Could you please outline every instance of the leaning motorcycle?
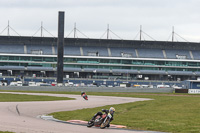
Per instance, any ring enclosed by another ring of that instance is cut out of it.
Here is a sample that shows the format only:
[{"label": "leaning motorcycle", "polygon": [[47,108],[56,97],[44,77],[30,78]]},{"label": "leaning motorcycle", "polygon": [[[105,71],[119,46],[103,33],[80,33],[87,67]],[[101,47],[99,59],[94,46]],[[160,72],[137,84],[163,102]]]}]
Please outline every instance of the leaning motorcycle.
[{"label": "leaning motorcycle", "polygon": [[106,128],[106,126],[107,128],[111,120],[112,116],[110,113],[106,114],[106,113],[102,115],[97,115],[94,120],[90,120],[88,123],[87,127],[93,127],[91,126],[100,127],[102,129]]},{"label": "leaning motorcycle", "polygon": [[85,92],[81,92],[81,96],[86,100],[88,100],[88,97]]}]

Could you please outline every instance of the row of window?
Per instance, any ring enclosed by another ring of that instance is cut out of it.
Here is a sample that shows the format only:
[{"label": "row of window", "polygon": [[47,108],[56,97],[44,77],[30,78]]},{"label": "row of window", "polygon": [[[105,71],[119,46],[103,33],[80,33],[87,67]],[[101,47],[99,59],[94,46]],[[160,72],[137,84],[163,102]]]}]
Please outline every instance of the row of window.
[{"label": "row of window", "polygon": [[[167,68],[163,67],[165,68],[152,67],[154,66],[150,67],[145,67],[129,66],[109,66],[93,65],[72,65],[64,64],[64,67],[67,68],[78,68],[82,69],[86,68],[99,69],[107,69],[111,70],[115,69],[138,70],[154,70],[171,71],[194,71],[192,72],[200,71],[200,69],[194,68]],[[33,66],[38,67],[51,67],[55,68],[56,66],[56,64],[46,63],[16,63],[0,62],[0,66],[17,66],[15,67],[20,66],[28,67],[30,66],[35,67]]]},{"label": "row of window", "polygon": [[[118,59],[99,59],[81,58],[73,58],[65,57],[64,60],[65,67],[71,67],[90,68],[94,68],[113,69],[132,69],[143,70],[141,69],[150,70],[169,70],[192,71],[200,70],[197,68],[189,68],[185,69],[181,68],[172,68],[164,67],[162,66],[167,66],[194,67],[198,67],[200,66],[200,62],[195,62],[175,61],[164,61],[144,60],[138,60]],[[43,57],[15,56],[0,56],[0,61],[3,63],[0,63],[0,66],[35,66],[52,67],[56,67],[57,58],[55,57]],[[127,66],[120,66],[122,64],[133,65],[142,65],[145,67]],[[27,61],[31,61],[31,63],[20,63],[20,61]],[[78,63],[80,64],[72,65],[65,65],[68,63]],[[108,64],[114,64],[116,65],[115,66],[111,66],[107,65]],[[19,61],[18,63],[12,63],[12,61]],[[91,64],[89,65],[79,65],[81,64]],[[35,62],[42,62],[40,63],[33,63]],[[92,64],[96,64],[97,65],[90,65]],[[10,61],[6,63],[5,61]],[[118,66],[116,66],[118,64],[120,65]],[[103,64],[107,64],[106,65],[103,65]],[[102,65],[98,65],[98,64],[100,64]]]}]

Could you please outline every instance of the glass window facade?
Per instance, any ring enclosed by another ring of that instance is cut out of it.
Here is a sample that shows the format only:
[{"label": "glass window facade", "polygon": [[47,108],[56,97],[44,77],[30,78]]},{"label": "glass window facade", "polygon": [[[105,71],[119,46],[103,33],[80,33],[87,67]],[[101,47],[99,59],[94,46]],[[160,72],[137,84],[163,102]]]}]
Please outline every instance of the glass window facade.
[{"label": "glass window facade", "polygon": [[[116,69],[120,69],[141,70],[154,70],[175,71],[191,71],[195,72],[196,71],[200,71],[200,62],[184,61],[179,60],[181,61],[156,60],[141,60],[137,59],[137,60],[133,59],[107,58],[103,58],[105,59],[99,58],[78,57],[64,57],[64,67],[81,68],[86,68],[107,69],[111,69],[109,70]],[[10,55],[4,56],[5,55],[1,56],[0,57],[0,66],[26,66],[24,67],[31,66],[52,67],[56,67],[57,59],[56,57],[45,57],[39,56],[35,57],[31,56],[8,56]]]}]

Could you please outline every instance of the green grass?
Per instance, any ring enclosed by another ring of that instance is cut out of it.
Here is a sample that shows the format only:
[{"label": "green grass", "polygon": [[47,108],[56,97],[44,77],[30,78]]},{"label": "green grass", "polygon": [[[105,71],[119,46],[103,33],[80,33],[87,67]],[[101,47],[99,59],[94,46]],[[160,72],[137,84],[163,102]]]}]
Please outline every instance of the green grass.
[{"label": "green grass", "polygon": [[0,131],[0,133],[14,133],[14,132],[2,131]]},{"label": "green grass", "polygon": [[[188,133],[200,133],[200,96],[194,95],[186,95],[180,96],[182,95],[175,96],[175,94],[143,94],[137,93],[139,94],[133,93],[98,93],[100,95],[107,95],[127,97],[133,97],[150,98],[155,99],[150,101],[144,101],[115,105],[112,106],[116,108],[113,124],[118,124],[127,126],[129,129],[146,130],[157,131],[170,132],[177,133],[175,132]],[[103,106],[105,107],[100,107],[92,109],[85,109],[73,111],[58,112],[50,114],[51,115],[58,119],[65,120],[70,120],[75,119],[84,120],[88,121],[92,116],[94,114],[99,111],[103,108],[107,109],[111,106]],[[97,93],[87,93],[90,94],[97,94]]]},{"label": "green grass", "polygon": [[31,101],[48,101],[63,100],[71,100],[74,98],[61,97],[45,96],[28,95],[24,94],[23,95],[21,94],[6,94],[0,93],[0,102],[16,102]]},{"label": "green grass", "polygon": [[[116,108],[113,124],[126,125],[130,129],[144,130],[157,131],[169,132],[178,133],[200,133],[200,95],[178,94],[160,94],[162,93],[156,94],[149,93],[143,94],[145,93],[112,93],[104,92],[106,93],[92,92],[87,92],[87,94],[90,98],[90,95],[99,95],[114,96],[127,97],[150,98],[155,100],[148,101],[144,101],[115,105],[112,106]],[[87,121],[91,119],[92,115],[99,111],[103,108],[108,109],[111,105],[109,106],[107,106],[90,109],[85,109],[73,111],[59,112],[53,113],[49,115],[53,115],[56,119],[66,120],[70,120],[74,119],[85,120]],[[44,93],[50,93],[71,94],[76,94],[80,95],[80,92],[41,92]]]},{"label": "green grass", "polygon": [[[63,100],[73,100],[73,98],[61,97],[45,96],[40,96],[30,95],[22,94],[24,95],[20,94],[12,94],[0,93],[0,102],[17,102],[32,101],[48,101]],[[4,131],[0,131],[0,133],[14,133],[12,132]]]}]

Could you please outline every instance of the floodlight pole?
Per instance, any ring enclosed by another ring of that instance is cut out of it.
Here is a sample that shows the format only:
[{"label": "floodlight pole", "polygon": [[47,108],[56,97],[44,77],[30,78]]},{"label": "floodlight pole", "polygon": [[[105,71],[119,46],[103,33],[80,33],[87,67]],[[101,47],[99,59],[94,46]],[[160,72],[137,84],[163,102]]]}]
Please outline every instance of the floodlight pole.
[{"label": "floodlight pole", "polygon": [[9,19],[8,22],[8,33],[7,31],[8,36],[10,36],[9,27],[10,29],[9,23]]},{"label": "floodlight pole", "polygon": [[76,38],[76,23],[74,23],[74,38]]},{"label": "floodlight pole", "polygon": [[107,26],[107,39],[109,39],[109,23]]},{"label": "floodlight pole", "polygon": [[142,39],[142,25],[140,25],[140,42]]},{"label": "floodlight pole", "polygon": [[41,22],[41,38],[43,35],[43,22]]},{"label": "floodlight pole", "polygon": [[172,42],[174,42],[174,25],[172,28]]}]

